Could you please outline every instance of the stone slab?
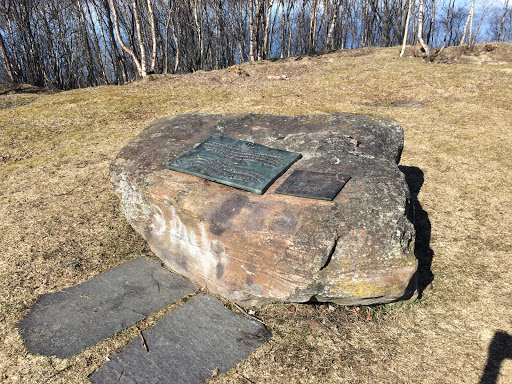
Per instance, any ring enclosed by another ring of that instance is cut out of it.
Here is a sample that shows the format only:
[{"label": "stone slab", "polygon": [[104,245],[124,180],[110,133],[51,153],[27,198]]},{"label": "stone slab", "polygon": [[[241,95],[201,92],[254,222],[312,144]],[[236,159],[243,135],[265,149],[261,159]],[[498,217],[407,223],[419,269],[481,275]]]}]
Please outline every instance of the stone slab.
[{"label": "stone slab", "polygon": [[278,178],[294,163],[303,156],[300,154],[273,148],[248,141],[239,140],[217,135],[213,135],[205,141],[169,164],[168,168],[175,171],[186,173],[216,182],[262,195],[274,181]]},{"label": "stone slab", "polygon": [[226,372],[239,362],[247,357],[258,347],[270,338],[270,334],[262,324],[239,315],[225,308],[219,300],[210,296],[199,294],[159,320],[157,324],[143,334],[148,348],[146,352],[139,337],[134,338],[120,353],[110,357],[110,361],[88,378],[95,384],[112,383],[127,384],[144,383],[177,383],[184,384],[201,383],[212,377],[212,373],[218,370],[219,374]]},{"label": "stone slab", "polygon": [[295,170],[275,191],[275,193],[307,198],[308,198],[332,201],[350,178],[349,175],[299,170]]},{"label": "stone slab", "polygon": [[170,304],[196,291],[195,286],[183,278],[166,270],[158,262],[137,257],[84,283],[54,293],[42,294],[29,312],[18,324],[27,349],[31,354],[52,355],[62,358],[67,358],[130,326]]}]

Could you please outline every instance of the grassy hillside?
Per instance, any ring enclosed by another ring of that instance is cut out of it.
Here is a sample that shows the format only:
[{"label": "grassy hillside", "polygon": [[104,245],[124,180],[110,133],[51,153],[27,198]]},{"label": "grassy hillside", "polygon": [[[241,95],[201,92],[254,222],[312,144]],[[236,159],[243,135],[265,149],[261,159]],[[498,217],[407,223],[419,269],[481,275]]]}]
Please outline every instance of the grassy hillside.
[{"label": "grassy hillside", "polygon": [[[405,147],[401,163],[417,190],[420,219],[419,233],[423,283],[432,279],[417,302],[372,307],[350,308],[323,305],[273,304],[254,313],[270,327],[274,338],[228,374],[214,379],[213,383],[478,383],[490,354],[498,362],[512,342],[512,45],[498,43],[491,52],[452,52],[453,58],[442,63],[430,63],[412,54],[400,60],[398,48],[373,48],[244,65],[207,73],[202,72],[186,75],[154,76],[121,87],[110,86],[56,93],[0,92],[0,381],[8,383],[87,383],[87,376],[138,333],[134,326],[67,360],[28,355],[15,326],[40,295],[80,283],[138,254],[154,257],[141,239],[125,221],[109,183],[109,165],[121,147],[156,117],[181,113],[220,113],[323,114],[337,111],[377,115],[397,119],[405,131]],[[498,384],[512,383],[512,360],[509,353],[499,367]],[[168,309],[138,324],[142,330],[148,327]],[[501,331],[502,345],[488,347]],[[464,53],[477,58],[464,60]]]}]

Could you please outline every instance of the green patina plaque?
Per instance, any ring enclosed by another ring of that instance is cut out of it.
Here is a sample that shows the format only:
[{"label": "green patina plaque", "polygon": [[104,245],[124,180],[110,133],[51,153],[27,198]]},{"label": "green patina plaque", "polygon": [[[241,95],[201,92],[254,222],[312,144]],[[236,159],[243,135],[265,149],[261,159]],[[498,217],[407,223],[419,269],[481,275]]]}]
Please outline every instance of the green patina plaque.
[{"label": "green patina plaque", "polygon": [[272,148],[259,144],[246,141],[238,140],[223,136],[213,135],[205,141],[171,163],[166,167],[172,170],[185,173],[259,194],[263,194],[274,181],[279,177],[294,163],[301,158],[302,154]]},{"label": "green patina plaque", "polygon": [[299,170],[295,170],[275,191],[275,193],[315,199],[328,200],[333,200],[346,183],[352,176],[335,173],[328,173]]}]

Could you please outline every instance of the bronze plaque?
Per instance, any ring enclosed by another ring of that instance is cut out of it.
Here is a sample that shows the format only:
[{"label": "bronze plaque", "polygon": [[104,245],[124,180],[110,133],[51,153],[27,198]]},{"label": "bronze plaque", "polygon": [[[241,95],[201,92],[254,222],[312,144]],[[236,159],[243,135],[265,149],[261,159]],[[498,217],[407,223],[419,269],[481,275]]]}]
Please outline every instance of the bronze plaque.
[{"label": "bronze plaque", "polygon": [[295,196],[309,198],[325,200],[333,200],[346,183],[351,177],[347,175],[300,170],[296,170],[276,189],[275,193]]},{"label": "bronze plaque", "polygon": [[238,140],[223,136],[213,135],[205,141],[168,165],[169,169],[201,177],[213,181],[259,194],[263,194],[274,181],[279,177],[294,163],[301,158],[302,154],[272,148],[259,144],[246,141]]}]

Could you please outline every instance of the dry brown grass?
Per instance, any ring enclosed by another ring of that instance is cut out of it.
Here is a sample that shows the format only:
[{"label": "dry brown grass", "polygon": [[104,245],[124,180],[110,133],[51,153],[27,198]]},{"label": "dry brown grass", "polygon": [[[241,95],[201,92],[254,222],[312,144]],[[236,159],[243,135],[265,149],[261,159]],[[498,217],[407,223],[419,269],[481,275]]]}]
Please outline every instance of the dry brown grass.
[{"label": "dry brown grass", "polygon": [[[359,308],[281,304],[270,305],[255,312],[272,330],[274,338],[229,373],[212,380],[216,383],[244,383],[246,378],[254,383],[477,383],[487,362],[489,345],[496,332],[502,331],[512,337],[512,106],[512,63],[499,64],[429,64],[417,57],[398,58],[398,48],[334,52],[320,56],[251,64],[214,72],[175,76],[156,76],[121,87],[102,87],[50,94],[13,94],[0,96],[0,252],[0,381],[8,383],[80,383],[137,333],[134,326],[67,360],[27,354],[15,325],[40,295],[79,283],[136,255],[154,256],[124,220],[109,184],[109,164],[123,145],[156,117],[185,112],[303,114],[342,112],[371,114],[397,119],[404,128],[406,140],[401,164],[421,169],[425,180],[418,197],[423,210],[423,231],[431,224],[431,234],[423,233],[434,253],[431,270],[435,277],[418,302]],[[498,383],[512,383],[512,359],[502,361]],[[392,107],[397,102],[422,103],[424,108]],[[146,328],[167,310],[137,325]],[[510,45],[498,44],[496,52],[511,50]],[[277,80],[283,74],[290,80]]]}]

